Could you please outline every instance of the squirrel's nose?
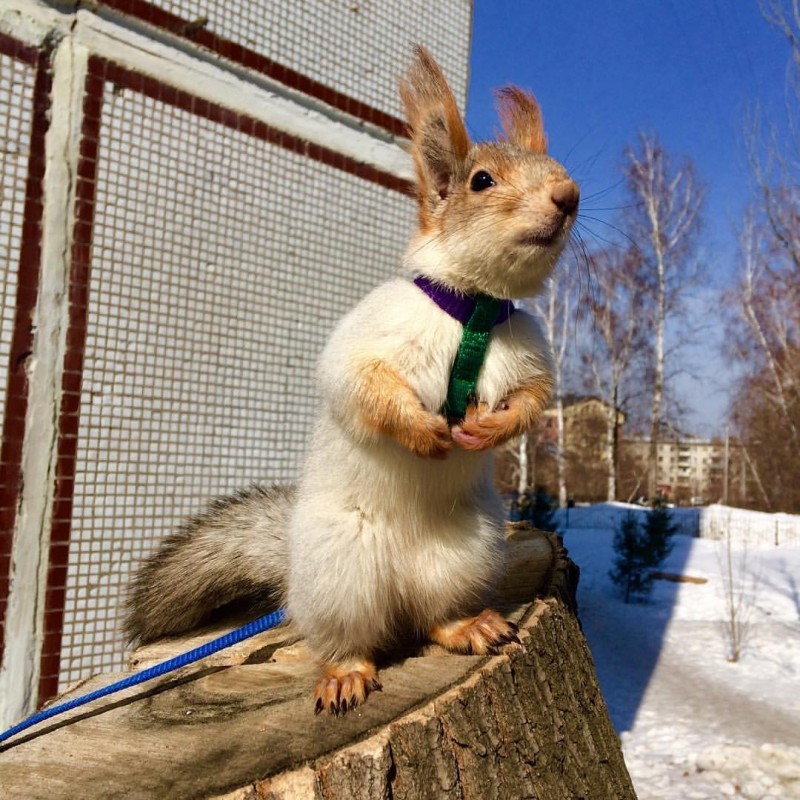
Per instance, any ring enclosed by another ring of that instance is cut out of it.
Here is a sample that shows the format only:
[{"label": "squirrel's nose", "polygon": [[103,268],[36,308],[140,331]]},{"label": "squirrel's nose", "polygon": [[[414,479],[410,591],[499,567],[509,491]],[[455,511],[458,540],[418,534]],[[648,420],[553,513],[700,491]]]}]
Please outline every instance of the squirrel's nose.
[{"label": "squirrel's nose", "polygon": [[566,215],[573,213],[579,204],[580,190],[575,182],[567,179],[555,184],[551,189],[551,199],[555,206]]}]

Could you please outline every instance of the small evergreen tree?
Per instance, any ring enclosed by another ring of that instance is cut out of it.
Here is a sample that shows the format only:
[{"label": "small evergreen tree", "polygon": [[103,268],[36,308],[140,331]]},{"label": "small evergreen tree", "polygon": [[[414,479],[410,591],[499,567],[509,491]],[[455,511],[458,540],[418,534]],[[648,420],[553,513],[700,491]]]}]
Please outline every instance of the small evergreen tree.
[{"label": "small evergreen tree", "polygon": [[635,595],[642,596],[648,595],[652,589],[653,573],[664,561],[673,548],[672,537],[677,529],[670,522],[669,512],[663,502],[657,501],[647,515],[644,525],[640,526],[632,512],[626,515],[615,535],[614,548],[616,555],[614,566],[609,574],[613,582],[622,589],[625,604]]},{"label": "small evergreen tree", "polygon": [[671,552],[674,546],[672,539],[678,527],[671,522],[670,513],[663,500],[657,499],[645,519],[644,532],[647,548],[648,558],[653,569],[658,568]]},{"label": "small evergreen tree", "polygon": [[612,580],[622,590],[625,604],[629,602],[632,594],[646,594],[650,591],[649,578],[649,572],[644,565],[642,534],[638,523],[634,514],[628,513],[622,520],[620,525],[615,534],[613,546],[616,556],[613,569],[609,573]]}]

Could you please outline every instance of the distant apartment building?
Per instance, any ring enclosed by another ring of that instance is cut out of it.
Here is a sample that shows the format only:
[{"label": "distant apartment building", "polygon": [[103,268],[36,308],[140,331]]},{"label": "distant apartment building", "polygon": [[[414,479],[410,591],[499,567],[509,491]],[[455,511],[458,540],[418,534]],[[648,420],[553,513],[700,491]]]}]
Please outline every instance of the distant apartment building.
[{"label": "distant apartment building", "polygon": [[[718,438],[706,439],[689,436],[668,438],[657,443],[657,485],[660,492],[674,501],[696,503],[712,502],[722,499],[725,490],[726,458],[724,441]],[[728,492],[744,496],[747,488],[742,449],[738,443],[730,442],[728,448]],[[648,463],[650,451],[650,437],[625,437],[622,448],[629,459],[640,463],[644,467]]]},{"label": "distant apartment building", "polygon": [[[567,395],[564,400],[563,410],[564,418],[564,433],[565,449],[569,452],[581,453],[584,458],[605,460],[608,449],[608,413],[609,405],[596,396],[579,396]],[[557,443],[557,409],[552,407],[544,411],[542,422],[543,429],[542,440],[553,444]],[[621,429],[625,419],[625,414],[617,409],[616,428]]]},{"label": "distant apartment building", "polygon": [[[605,499],[607,495],[608,465],[611,454],[608,432],[608,404],[598,397],[570,395],[564,398],[564,447],[567,463],[568,493],[580,501]],[[701,438],[672,432],[657,443],[657,484],[659,492],[674,502],[699,504],[722,500],[725,493],[725,442],[718,438]],[[631,500],[647,494],[650,439],[646,436],[627,436],[624,432],[625,414],[618,410],[616,418],[617,478],[617,499]],[[538,482],[552,484],[552,468],[548,471],[547,458],[556,454],[558,442],[556,408],[549,408],[544,412],[538,442],[539,455]],[[737,442],[729,442],[727,475],[728,501],[743,502],[751,488],[748,484],[742,446]]]},{"label": "distant apartment building", "polygon": [[[564,400],[564,448],[566,459],[566,473],[568,493],[580,501],[598,501],[607,499],[608,487],[608,467],[614,442],[609,442],[609,405],[596,396],[584,396],[568,395]],[[553,480],[552,464],[548,472],[546,461],[548,456],[554,456],[558,447],[558,432],[557,409],[549,408],[544,412],[537,446],[543,451],[540,461],[538,481],[552,490]],[[616,430],[617,440],[625,420],[624,412],[616,411]]]}]

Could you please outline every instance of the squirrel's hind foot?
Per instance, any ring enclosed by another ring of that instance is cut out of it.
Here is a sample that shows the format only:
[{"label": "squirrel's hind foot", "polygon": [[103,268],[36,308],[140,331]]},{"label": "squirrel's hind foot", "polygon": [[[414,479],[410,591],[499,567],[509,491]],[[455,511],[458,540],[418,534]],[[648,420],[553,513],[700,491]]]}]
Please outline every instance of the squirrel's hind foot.
[{"label": "squirrel's hind foot", "polygon": [[430,633],[430,639],[452,652],[477,655],[497,653],[503,646],[513,643],[519,643],[518,628],[514,623],[508,621],[499,613],[487,608],[475,617],[458,620],[435,626]]},{"label": "squirrel's hind foot", "polygon": [[337,717],[365,702],[371,691],[381,691],[382,687],[377,678],[377,671],[373,662],[367,658],[343,663],[324,665],[324,675],[317,681],[314,692],[315,715],[325,711]]}]

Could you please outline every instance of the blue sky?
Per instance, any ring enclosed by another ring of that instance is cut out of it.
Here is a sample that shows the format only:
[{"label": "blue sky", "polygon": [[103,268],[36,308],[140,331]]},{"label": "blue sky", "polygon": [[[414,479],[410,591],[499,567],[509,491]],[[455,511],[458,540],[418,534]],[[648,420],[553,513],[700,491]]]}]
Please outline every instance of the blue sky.
[{"label": "blue sky", "polygon": [[[736,255],[734,227],[750,197],[752,182],[745,155],[744,131],[756,107],[767,120],[782,120],[789,48],[760,15],[756,0],[541,0],[475,0],[467,123],[474,138],[491,138],[497,125],[491,98],[492,89],[511,82],[533,89],[542,107],[552,155],[565,163],[581,184],[584,197],[608,189],[607,193],[584,204],[584,212],[613,223],[615,211],[608,210],[623,203],[619,169],[626,143],[633,142],[640,130],[656,133],[671,153],[691,157],[707,189],[702,257],[708,268],[709,292],[732,282]],[[711,336],[691,356],[703,378],[682,380],[679,390],[694,411],[686,420],[687,426],[702,434],[714,432],[727,403],[728,366],[719,360],[719,336]],[[610,232],[601,222],[586,222],[602,238]]]}]

